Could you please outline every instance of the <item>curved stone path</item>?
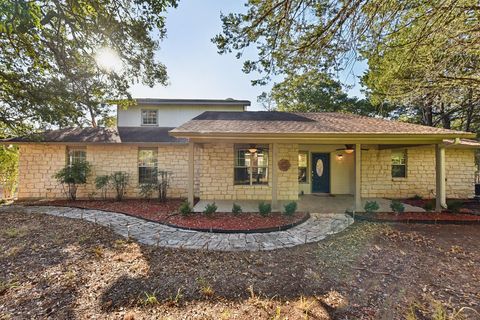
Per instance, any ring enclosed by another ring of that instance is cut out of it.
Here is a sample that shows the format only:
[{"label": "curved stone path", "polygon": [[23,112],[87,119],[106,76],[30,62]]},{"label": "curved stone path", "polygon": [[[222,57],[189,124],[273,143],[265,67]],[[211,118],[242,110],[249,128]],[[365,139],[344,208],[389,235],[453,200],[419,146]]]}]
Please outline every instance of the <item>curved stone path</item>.
[{"label": "curved stone path", "polygon": [[231,234],[213,233],[193,231],[175,228],[118,213],[114,213],[97,210],[47,206],[14,206],[0,206],[0,212],[10,212],[21,211],[29,213],[40,213],[69,218],[87,220],[110,228],[115,232],[125,237],[131,237],[144,244],[175,248],[217,250],[215,251],[250,251],[269,250],[292,247],[300,244],[316,242],[324,239],[329,235],[337,233],[343,230],[353,223],[353,219],[349,216],[344,214],[311,214],[311,218],[299,225],[284,231],[265,233],[237,233]]}]

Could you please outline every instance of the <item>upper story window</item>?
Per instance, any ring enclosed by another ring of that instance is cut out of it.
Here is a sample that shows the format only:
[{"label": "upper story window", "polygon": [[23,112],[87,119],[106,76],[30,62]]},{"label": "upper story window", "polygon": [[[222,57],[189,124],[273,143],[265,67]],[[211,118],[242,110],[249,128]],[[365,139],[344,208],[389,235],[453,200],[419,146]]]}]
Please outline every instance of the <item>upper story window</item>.
[{"label": "upper story window", "polygon": [[67,152],[67,165],[69,166],[75,163],[83,162],[87,162],[86,155],[86,148],[84,147],[68,147]]},{"label": "upper story window", "polygon": [[154,126],[158,125],[158,111],[156,110],[142,110],[141,113],[141,124],[144,125],[150,126]]},{"label": "upper story window", "polygon": [[306,151],[300,151],[298,155],[298,182],[301,183],[307,183],[308,159],[308,152]]},{"label": "upper story window", "polygon": [[267,145],[257,145],[253,146],[245,145],[235,145],[234,182],[235,185],[263,185],[268,184],[269,164],[269,150]]},{"label": "upper story window", "polygon": [[392,172],[391,170],[392,178],[406,178],[407,174],[407,154],[406,150],[392,150],[391,156]]},{"label": "upper story window", "polygon": [[157,182],[158,160],[158,152],[157,148],[139,148],[138,153],[138,168],[139,184],[155,183]]}]

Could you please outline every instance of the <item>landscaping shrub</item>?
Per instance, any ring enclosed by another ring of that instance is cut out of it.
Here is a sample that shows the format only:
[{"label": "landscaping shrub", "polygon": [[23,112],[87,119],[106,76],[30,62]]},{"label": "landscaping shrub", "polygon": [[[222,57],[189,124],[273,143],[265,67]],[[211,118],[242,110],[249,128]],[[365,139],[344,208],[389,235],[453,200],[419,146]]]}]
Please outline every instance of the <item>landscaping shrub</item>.
[{"label": "landscaping shrub", "polygon": [[410,198],[413,200],[422,200],[423,199],[422,196],[416,194],[412,197]]},{"label": "landscaping shrub", "polygon": [[152,198],[153,193],[157,190],[157,184],[153,183],[143,183],[145,184],[140,184],[140,194],[144,199],[148,199]]},{"label": "landscaping shrub", "polygon": [[116,200],[119,201],[123,200],[124,197],[126,193],[126,189],[128,185],[129,178],[129,174],[125,172],[121,171],[116,171],[111,174],[109,179],[110,183],[116,192]]},{"label": "landscaping shrub", "polygon": [[434,208],[434,202],[433,200],[429,200],[431,201],[427,201],[424,205],[423,208],[427,211],[432,211]]},{"label": "landscaping shrub", "polygon": [[106,199],[107,195],[108,188],[110,180],[110,176],[108,175],[100,175],[102,176],[97,176],[95,179],[95,186],[97,190],[101,190],[103,200],[104,199]]},{"label": "landscaping shrub", "polygon": [[[90,174],[91,168],[90,164],[86,161],[80,161],[66,166],[57,172],[53,177],[60,183],[61,183],[67,196],[71,200],[76,200],[76,195],[79,184],[85,184],[88,176]],[[65,189],[66,185],[66,191]]]},{"label": "landscaping shrub", "polygon": [[216,204],[214,203],[210,204],[207,204],[203,212],[205,214],[209,216],[216,212],[218,208]]},{"label": "landscaping shrub", "polygon": [[378,203],[375,201],[367,201],[364,207],[365,212],[370,213],[372,213],[376,211],[380,208]]},{"label": "landscaping shrub", "polygon": [[390,208],[396,213],[402,213],[404,212],[405,208],[404,204],[397,200],[393,200],[390,205]]},{"label": "landscaping shrub", "polygon": [[242,213],[242,209],[240,205],[234,203],[232,207],[232,213],[234,214],[238,214]]},{"label": "landscaping shrub", "polygon": [[295,213],[297,209],[297,203],[295,201],[291,201],[293,202],[290,202],[284,206],[284,214],[288,216],[293,216]]},{"label": "landscaping shrub", "polygon": [[180,205],[179,210],[182,215],[185,216],[189,215],[192,211],[192,209],[189,202],[187,200]]},{"label": "landscaping shrub", "polygon": [[454,213],[458,213],[463,205],[463,201],[453,200],[451,201],[447,201],[447,206],[448,210],[449,210]]},{"label": "landscaping shrub", "polygon": [[259,211],[260,215],[264,216],[264,217],[269,215],[270,214],[272,210],[271,205],[270,203],[261,202],[258,206]]}]

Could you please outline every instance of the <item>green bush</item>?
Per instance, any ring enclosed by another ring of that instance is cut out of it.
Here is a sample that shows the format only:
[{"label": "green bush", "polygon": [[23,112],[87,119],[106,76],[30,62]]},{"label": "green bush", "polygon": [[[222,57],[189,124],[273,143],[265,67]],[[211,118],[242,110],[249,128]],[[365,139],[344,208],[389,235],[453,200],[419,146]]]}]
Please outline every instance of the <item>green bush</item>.
[{"label": "green bush", "polygon": [[214,203],[210,204],[207,204],[203,212],[205,214],[209,216],[213,214],[217,211],[218,208],[216,204]]},{"label": "green bush", "polygon": [[295,201],[291,201],[293,202],[290,202],[284,206],[284,214],[288,216],[293,216],[295,213],[297,209],[297,203]]},{"label": "green bush", "polygon": [[119,201],[123,200],[124,197],[126,193],[126,189],[128,185],[129,179],[129,174],[126,172],[120,171],[116,171],[111,174],[109,179],[110,183],[116,192],[116,200]]},{"label": "green bush", "polygon": [[390,208],[396,213],[403,213],[405,211],[405,207],[404,204],[397,200],[393,200],[392,202],[391,200]]},{"label": "green bush", "polygon": [[95,179],[95,187],[97,190],[101,190],[103,199],[106,199],[107,195],[108,188],[110,180],[110,176],[108,175],[100,175],[102,176],[97,176]]},{"label": "green bush", "polygon": [[79,184],[85,184],[87,180],[88,175],[90,174],[91,168],[90,164],[86,161],[80,161],[66,166],[57,172],[53,177],[60,183],[67,186],[66,191],[67,197],[71,200],[76,200],[76,195]]},{"label": "green bush", "polygon": [[180,205],[179,210],[182,215],[185,216],[189,215],[192,211],[192,208],[189,202],[187,200]]},{"label": "green bush", "polygon": [[153,183],[143,183],[145,184],[140,184],[140,190],[139,192],[141,196],[145,199],[149,199],[152,198],[153,193],[157,190],[158,187],[157,184]]},{"label": "green bush", "polygon": [[447,206],[448,210],[449,210],[454,213],[458,213],[463,205],[463,201],[453,200],[451,201],[447,201]]},{"label": "green bush", "polygon": [[242,213],[242,209],[240,205],[234,203],[232,207],[232,213],[237,214],[238,214]]},{"label": "green bush", "polygon": [[271,204],[269,203],[261,202],[258,206],[259,211],[260,215],[264,216],[264,217],[268,216],[271,212],[272,211]]},{"label": "green bush", "polygon": [[364,208],[365,212],[370,213],[372,213],[376,211],[380,208],[377,202],[375,201],[367,201],[364,206]]},{"label": "green bush", "polygon": [[422,196],[421,196],[417,194],[412,197],[410,198],[413,200],[422,200],[423,199]]},{"label": "green bush", "polygon": [[424,205],[423,208],[427,211],[432,211],[434,208],[434,201],[430,200],[431,201],[427,201]]}]

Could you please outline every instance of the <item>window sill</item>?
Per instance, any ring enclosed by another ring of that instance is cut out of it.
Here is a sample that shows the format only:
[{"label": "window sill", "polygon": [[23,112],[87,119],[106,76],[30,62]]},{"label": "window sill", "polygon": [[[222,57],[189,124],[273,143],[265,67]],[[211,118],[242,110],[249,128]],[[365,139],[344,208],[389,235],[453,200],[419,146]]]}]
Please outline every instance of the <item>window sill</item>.
[{"label": "window sill", "polygon": [[141,127],[158,127],[158,124],[141,124]]}]

